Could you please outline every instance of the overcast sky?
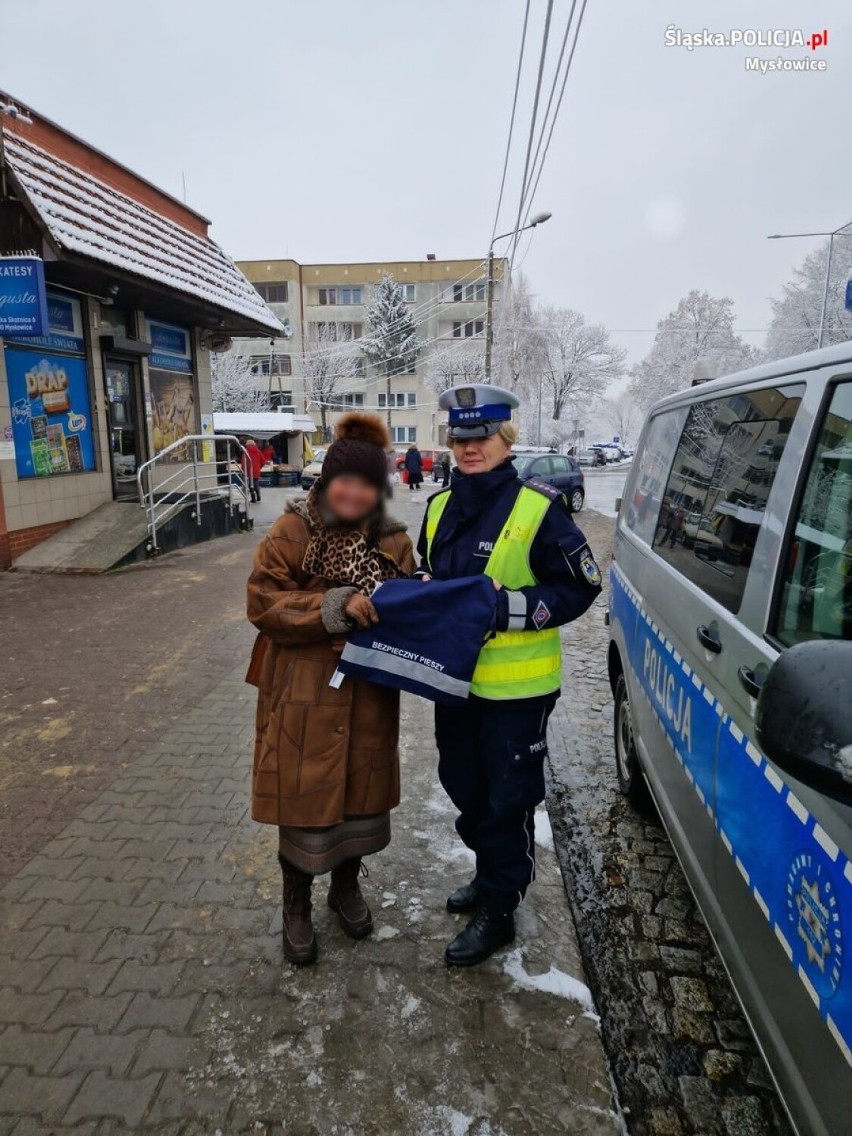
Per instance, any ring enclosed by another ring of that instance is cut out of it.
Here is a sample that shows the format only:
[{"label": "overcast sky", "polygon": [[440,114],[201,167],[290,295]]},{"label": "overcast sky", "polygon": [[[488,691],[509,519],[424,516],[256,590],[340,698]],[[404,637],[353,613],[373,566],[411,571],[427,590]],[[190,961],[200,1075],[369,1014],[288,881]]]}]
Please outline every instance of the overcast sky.
[{"label": "overcast sky", "polygon": [[[494,220],[524,7],[523,0],[148,0],[140,5],[103,0],[0,0],[0,87],[180,197],[213,219],[213,235],[235,259],[289,256],[308,262],[484,256]],[[648,348],[653,327],[691,287],[734,298],[738,325],[758,344],[770,315],[768,299],[816,241],[766,241],[767,233],[830,229],[852,219],[852,148],[850,144],[852,8],[846,1],[735,0],[589,0],[577,53],[535,205],[554,214],[518,251],[534,292],[545,302],[573,307],[610,326],[635,359]],[[669,24],[688,30],[795,28],[829,31],[825,72],[762,74],[745,71],[745,56],[802,58],[808,49],[703,48],[691,51],[663,45]],[[513,227],[545,1],[532,0],[529,64],[501,230]],[[570,3],[554,0],[554,42],[561,37]]]}]

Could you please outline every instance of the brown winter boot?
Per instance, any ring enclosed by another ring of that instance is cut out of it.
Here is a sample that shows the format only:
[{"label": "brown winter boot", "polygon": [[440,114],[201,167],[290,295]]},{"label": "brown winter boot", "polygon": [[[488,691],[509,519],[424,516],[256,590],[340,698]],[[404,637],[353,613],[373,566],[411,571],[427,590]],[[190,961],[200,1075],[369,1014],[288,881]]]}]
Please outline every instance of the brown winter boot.
[{"label": "brown winter boot", "polygon": [[286,958],[291,962],[298,965],[305,965],[315,962],[318,953],[317,942],[311,919],[311,888],[313,877],[301,871],[279,854],[278,858],[281,866],[283,881],[283,951]]},{"label": "brown winter boot", "polygon": [[330,908],[337,914],[341,927],[348,936],[354,939],[362,939],[372,931],[373,925],[371,913],[359,886],[359,874],[361,867],[361,859],[348,859],[332,871],[328,902]]}]

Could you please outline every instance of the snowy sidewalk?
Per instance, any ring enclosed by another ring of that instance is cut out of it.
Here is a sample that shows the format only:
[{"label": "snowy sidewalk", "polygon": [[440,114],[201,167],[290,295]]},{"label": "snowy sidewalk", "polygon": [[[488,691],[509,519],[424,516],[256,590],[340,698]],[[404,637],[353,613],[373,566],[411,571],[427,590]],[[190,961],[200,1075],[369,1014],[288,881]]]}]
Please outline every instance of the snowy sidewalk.
[{"label": "snowy sidewalk", "polygon": [[452,812],[436,781],[430,705],[411,698],[404,703],[403,806],[396,814],[392,847],[373,859],[367,887],[376,923],[376,934],[359,944],[346,940],[325,904],[323,880],[315,886],[321,954],[318,965],[301,971],[281,963],[275,830],[252,824],[247,813],[253,694],[241,681],[241,666],[147,750],[0,891],[0,1133],[77,1132],[274,1133],[289,1136],[539,1136],[619,1133],[608,1074],[545,814],[540,823],[539,879],[520,915],[518,944],[475,971],[447,971],[442,950],[459,923],[443,910],[447,889],[468,878],[471,862],[452,829]]}]

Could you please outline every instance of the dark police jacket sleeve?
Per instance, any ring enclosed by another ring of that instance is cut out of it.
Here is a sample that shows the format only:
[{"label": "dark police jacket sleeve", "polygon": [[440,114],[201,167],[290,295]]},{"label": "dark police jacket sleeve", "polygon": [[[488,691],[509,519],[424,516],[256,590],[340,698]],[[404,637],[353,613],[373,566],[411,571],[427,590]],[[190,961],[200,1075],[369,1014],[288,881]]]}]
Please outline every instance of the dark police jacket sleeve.
[{"label": "dark police jacket sleeve", "polygon": [[[498,596],[497,630],[541,630],[562,625],[575,620],[587,610],[601,592],[601,573],[584,535],[577,525],[563,496],[551,486],[535,486],[551,498],[551,503],[535,537],[530,552],[530,566],[537,583],[511,592],[503,588]],[[425,521],[417,546],[422,562],[420,574],[427,572],[425,530]],[[468,560],[470,573],[484,570],[485,560]]]}]

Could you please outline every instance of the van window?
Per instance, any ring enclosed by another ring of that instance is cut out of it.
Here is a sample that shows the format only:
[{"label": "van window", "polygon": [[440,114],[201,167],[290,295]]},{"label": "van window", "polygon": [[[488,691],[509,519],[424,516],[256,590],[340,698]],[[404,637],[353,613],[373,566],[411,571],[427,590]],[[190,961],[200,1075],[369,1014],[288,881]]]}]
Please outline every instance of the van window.
[{"label": "van window", "polygon": [[639,539],[650,545],[653,540],[661,505],[665,483],[687,414],[687,407],[680,407],[657,415],[651,420],[643,443],[634,460],[634,467],[637,471],[636,479],[625,501],[622,513],[626,525]]},{"label": "van window", "polygon": [[768,498],[800,401],[803,387],[781,389],[767,388],[696,403],[690,409],[663,497],[653,543],[660,556],[731,612],[739,611],[753,552]]},{"label": "van window", "polygon": [[775,632],[780,641],[788,646],[807,639],[852,639],[852,382],[846,382],[835,389],[813,454],[789,552]]}]

